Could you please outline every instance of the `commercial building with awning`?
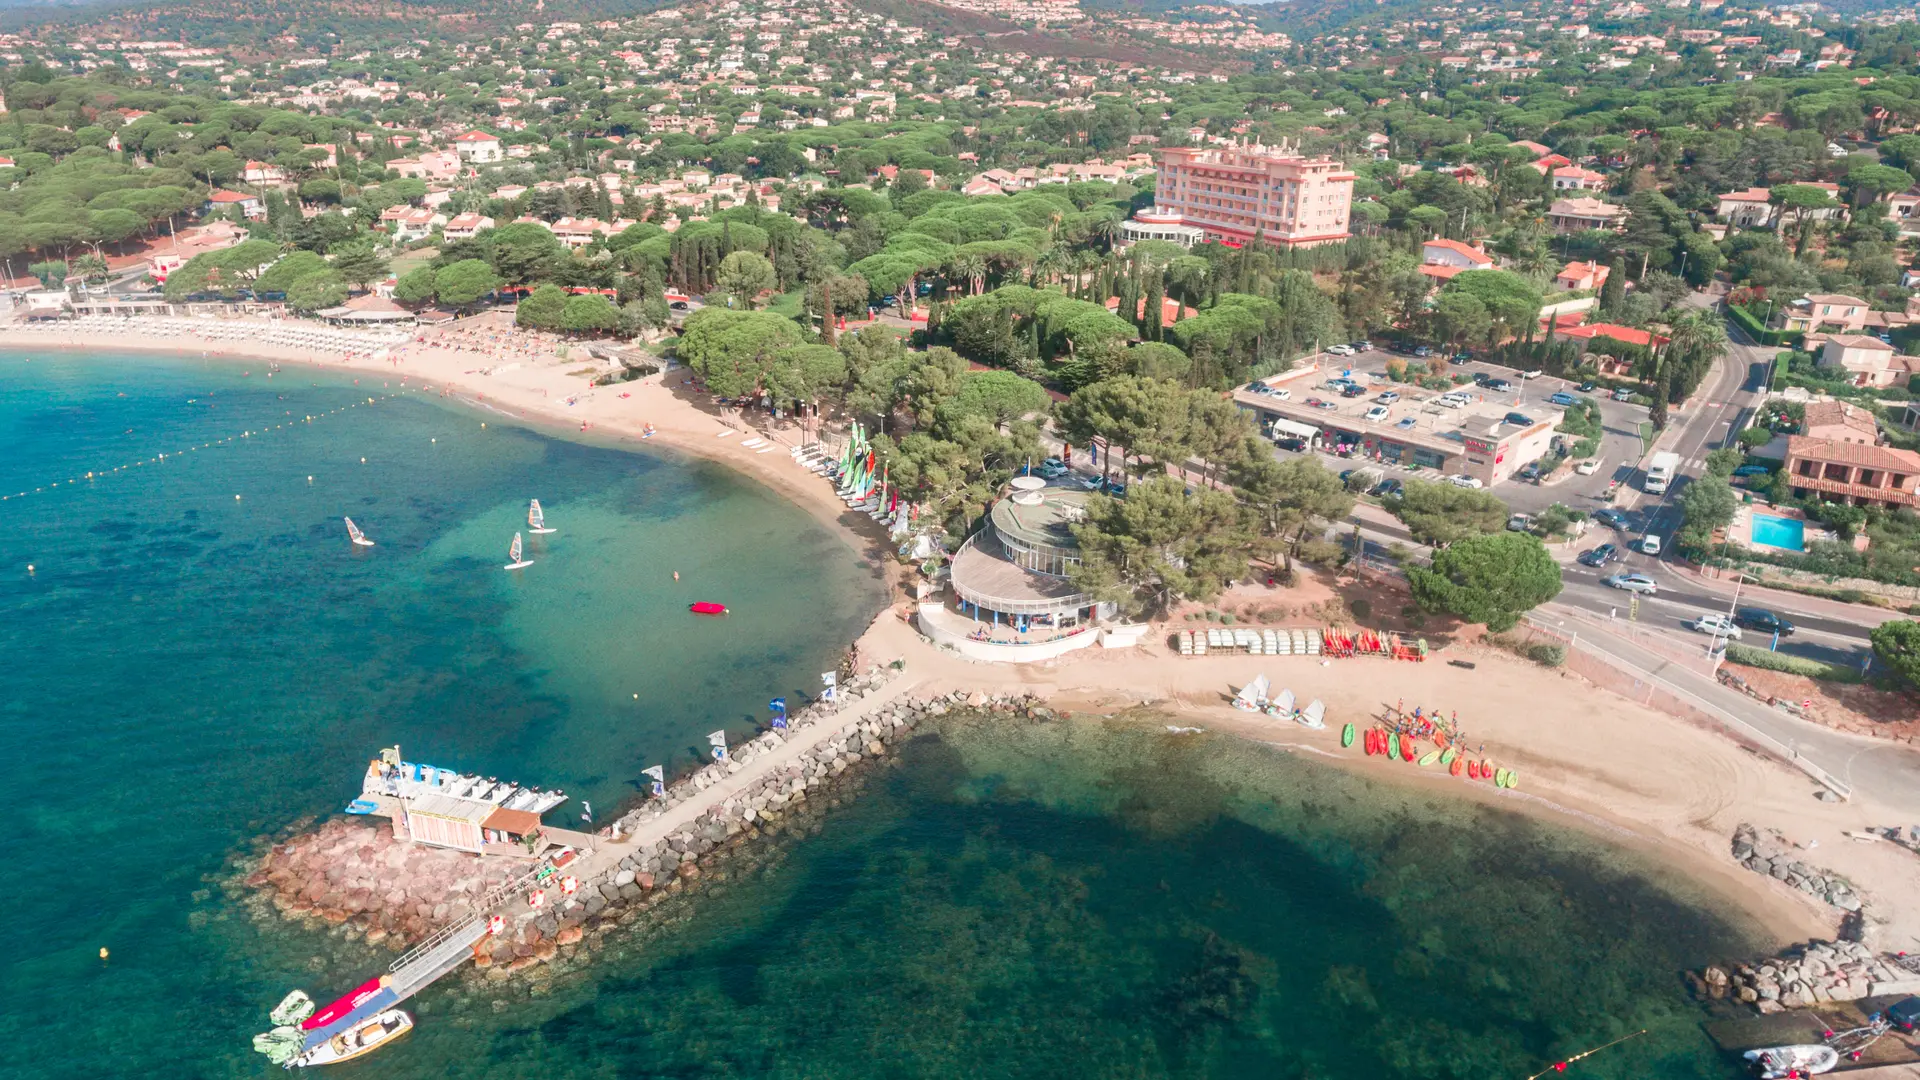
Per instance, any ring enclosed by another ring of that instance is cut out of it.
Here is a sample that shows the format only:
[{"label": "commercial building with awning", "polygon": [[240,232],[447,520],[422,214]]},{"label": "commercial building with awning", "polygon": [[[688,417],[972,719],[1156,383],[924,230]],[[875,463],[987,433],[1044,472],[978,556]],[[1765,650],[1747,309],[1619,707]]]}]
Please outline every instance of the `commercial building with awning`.
[{"label": "commercial building with awning", "polygon": [[1270,422],[1269,426],[1276,437],[1283,434],[1309,439],[1319,436],[1323,432],[1319,427],[1275,416]]}]

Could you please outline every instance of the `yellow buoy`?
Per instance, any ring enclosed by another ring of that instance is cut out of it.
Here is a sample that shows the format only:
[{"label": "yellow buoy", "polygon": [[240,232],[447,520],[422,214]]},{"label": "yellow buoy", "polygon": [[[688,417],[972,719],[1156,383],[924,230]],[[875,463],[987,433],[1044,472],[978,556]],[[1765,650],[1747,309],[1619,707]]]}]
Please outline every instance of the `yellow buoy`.
[{"label": "yellow buoy", "polygon": [[236,493],[235,497],[236,501],[237,501],[241,500],[242,496]]},{"label": "yellow buoy", "polygon": [[361,463],[364,464],[366,463],[366,458],[362,457],[360,460]]},{"label": "yellow buoy", "polygon": [[109,957],[109,950],[106,946],[99,949],[99,958],[106,961]]}]

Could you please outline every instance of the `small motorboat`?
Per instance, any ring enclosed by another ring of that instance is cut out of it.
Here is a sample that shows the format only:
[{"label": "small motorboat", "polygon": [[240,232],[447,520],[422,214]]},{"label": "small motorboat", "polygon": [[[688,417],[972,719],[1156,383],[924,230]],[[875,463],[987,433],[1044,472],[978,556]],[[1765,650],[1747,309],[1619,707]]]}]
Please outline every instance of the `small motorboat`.
[{"label": "small motorboat", "polygon": [[364,1023],[316,1044],[287,1062],[285,1068],[292,1068],[340,1063],[365,1055],[402,1037],[412,1029],[413,1022],[409,1014],[397,1007],[377,1014]]},{"label": "small motorboat", "polygon": [[696,614],[709,615],[726,615],[729,610],[725,605],[712,602],[696,602],[689,605],[689,611]]},{"label": "small motorboat", "polygon": [[1783,1080],[1826,1073],[1837,1067],[1841,1055],[1831,1046],[1819,1044],[1802,1044],[1750,1050],[1742,1055],[1756,1074],[1764,1080]]}]

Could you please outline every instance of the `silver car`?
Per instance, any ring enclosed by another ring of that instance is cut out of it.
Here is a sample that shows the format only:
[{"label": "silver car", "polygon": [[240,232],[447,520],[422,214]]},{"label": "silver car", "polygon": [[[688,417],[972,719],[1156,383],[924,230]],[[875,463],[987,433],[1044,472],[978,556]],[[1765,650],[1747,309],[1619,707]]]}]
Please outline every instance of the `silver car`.
[{"label": "silver car", "polygon": [[1657,595],[1658,585],[1655,580],[1645,574],[1616,574],[1603,579],[1602,583],[1610,587],[1643,595]]}]

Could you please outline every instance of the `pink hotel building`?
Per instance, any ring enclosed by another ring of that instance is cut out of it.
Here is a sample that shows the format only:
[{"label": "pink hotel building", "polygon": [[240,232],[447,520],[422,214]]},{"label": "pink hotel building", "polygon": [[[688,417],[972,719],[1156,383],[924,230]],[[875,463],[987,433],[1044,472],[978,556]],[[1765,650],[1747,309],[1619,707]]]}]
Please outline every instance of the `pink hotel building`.
[{"label": "pink hotel building", "polygon": [[1170,148],[1160,151],[1154,209],[1140,213],[1141,220],[1168,221],[1177,217],[1180,224],[1199,230],[1205,239],[1246,243],[1258,232],[1269,243],[1293,248],[1347,240],[1352,187],[1355,177],[1342,163],[1329,158],[1308,158],[1282,144],[1277,149],[1256,144],[1226,147]]}]

